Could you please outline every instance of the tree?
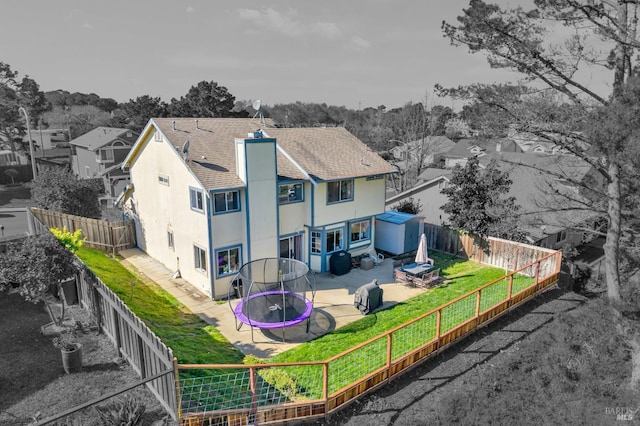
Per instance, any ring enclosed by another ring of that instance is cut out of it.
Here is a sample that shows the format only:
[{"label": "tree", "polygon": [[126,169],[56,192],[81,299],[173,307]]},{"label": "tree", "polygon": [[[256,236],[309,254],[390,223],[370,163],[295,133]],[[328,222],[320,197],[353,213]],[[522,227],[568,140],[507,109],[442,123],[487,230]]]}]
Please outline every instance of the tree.
[{"label": "tree", "polygon": [[[469,7],[458,19],[459,26],[443,23],[443,30],[454,45],[466,45],[472,53],[485,52],[492,67],[512,69],[523,74],[530,85],[556,93],[568,104],[572,104],[581,116],[586,116],[594,106],[606,107],[623,93],[625,81],[632,75],[637,61],[633,54],[639,45],[636,35],[638,1],[633,0],[614,2],[599,0],[536,0],[534,9],[526,11],[519,7],[506,10],[479,0],[471,0]],[[622,230],[622,193],[625,171],[624,162],[629,160],[618,155],[616,147],[591,139],[586,135],[567,129],[562,123],[546,121],[529,116],[523,121],[514,115],[514,122],[528,131],[546,138],[564,147],[596,168],[606,180],[607,225],[605,250],[607,291],[609,300],[616,303],[621,302],[619,261]],[[593,72],[604,69],[610,70],[612,76],[610,96],[600,94],[588,84]],[[616,144],[631,144],[633,139],[625,139]],[[501,109],[508,112],[511,106],[502,104]],[[589,149],[584,148],[582,142],[587,142]],[[566,43],[558,42],[562,37]],[[599,50],[593,46],[603,46]]]},{"label": "tree", "polygon": [[422,210],[422,205],[419,200],[415,200],[413,197],[409,197],[409,198],[401,201],[396,205],[391,208],[397,211],[415,215],[419,214]]},{"label": "tree", "polygon": [[[75,256],[51,234],[46,232],[38,235],[28,237],[8,245],[6,254],[0,257],[0,291],[5,291],[17,284],[17,290],[26,300],[35,303],[43,302],[48,305],[48,296],[53,289],[53,294],[60,294],[61,290],[59,283],[64,280],[75,275],[78,269],[75,263]],[[65,316],[63,311],[59,321]]]},{"label": "tree", "polygon": [[4,172],[5,175],[11,178],[12,184],[12,185],[15,184],[15,179],[19,174],[19,172],[15,169],[9,168],[11,169],[6,169]]},{"label": "tree", "polygon": [[38,84],[27,76],[19,81],[17,72],[12,71],[10,65],[0,62],[0,138],[6,140],[13,152],[20,150],[27,153],[28,142],[22,141],[26,131],[26,127],[23,117],[18,108],[23,107],[27,112],[32,125],[37,122],[39,116],[51,107],[40,90]]},{"label": "tree", "polygon": [[130,99],[128,102],[122,105],[122,112],[123,118],[126,123],[126,127],[138,132],[140,132],[151,118],[166,117],[168,105],[158,97],[154,98],[146,95],[135,98],[135,100]]},{"label": "tree", "polygon": [[507,197],[512,182],[509,178],[508,173],[500,171],[493,159],[485,169],[480,169],[478,157],[471,157],[464,167],[457,165],[453,170],[449,185],[441,191],[449,200],[442,206],[442,210],[448,214],[452,227],[463,230],[483,239],[488,236],[521,240],[513,224],[519,207],[515,204],[515,197]]},{"label": "tree", "polygon": [[60,168],[47,168],[42,170],[34,181],[31,192],[33,200],[38,207],[45,209],[53,210],[69,214],[92,218],[101,218],[98,196],[103,190],[101,181],[86,179],[79,179],[68,170]]},{"label": "tree", "polygon": [[219,85],[215,82],[200,81],[197,85],[190,88],[187,94],[179,99],[172,98],[168,107],[169,115],[176,117],[230,117],[234,115],[232,111],[234,107],[235,97],[230,93],[226,87]]},{"label": "tree", "polygon": [[[469,6],[458,19],[458,26],[443,22],[443,31],[454,45],[465,45],[473,53],[483,52],[492,67],[509,69],[522,73],[530,91],[518,101],[494,104],[512,117],[515,126],[550,141],[574,154],[593,167],[603,178],[606,184],[602,191],[606,226],[604,251],[607,295],[618,330],[630,348],[633,366],[630,383],[635,388],[640,382],[640,336],[635,323],[625,318],[623,312],[628,309],[636,310],[636,306],[625,306],[622,290],[628,295],[637,290],[621,284],[621,271],[625,265],[639,264],[637,242],[640,231],[640,224],[622,207],[638,206],[637,159],[627,153],[638,149],[637,133],[628,131],[636,118],[623,113],[619,118],[614,116],[624,106],[639,102],[635,94],[625,99],[625,93],[635,93],[631,79],[636,75],[639,59],[635,52],[640,46],[637,36],[639,0],[535,0],[535,8],[527,11],[521,8],[506,9],[477,0],[471,0]],[[539,93],[553,93],[545,99],[556,98],[556,105],[571,106],[551,113],[541,102],[532,110],[523,109],[523,104],[531,100],[533,89]],[[594,76],[606,73],[610,75],[608,88],[600,90],[589,83]],[[554,113],[568,117],[566,109],[575,115],[566,123],[553,118]],[[588,125],[587,118],[595,118],[595,125]],[[627,275],[627,283],[632,283],[631,276]]]}]

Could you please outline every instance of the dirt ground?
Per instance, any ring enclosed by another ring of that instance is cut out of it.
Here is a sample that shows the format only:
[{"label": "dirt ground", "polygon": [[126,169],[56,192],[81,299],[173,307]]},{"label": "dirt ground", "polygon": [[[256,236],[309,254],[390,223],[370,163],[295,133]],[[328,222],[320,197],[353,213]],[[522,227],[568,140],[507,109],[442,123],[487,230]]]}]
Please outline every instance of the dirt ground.
[{"label": "dirt ground", "polygon": [[[610,402],[604,398],[583,397],[580,388],[568,397],[576,400],[575,413],[564,413],[559,417],[554,418],[554,410],[570,410],[565,403],[547,407],[546,398],[518,401],[519,398],[530,398],[517,393],[508,393],[527,383],[512,384],[509,375],[512,368],[524,359],[535,366],[537,359],[526,360],[525,345],[548,332],[554,317],[580,309],[587,299],[575,293],[554,289],[539,296],[516,311],[505,316],[436,357],[330,417],[311,424],[318,426],[404,425],[493,424],[573,424],[588,425],[617,424],[614,410],[630,405],[622,401]],[[512,401],[519,412],[504,414],[510,407],[500,407],[493,412],[490,408],[477,415],[470,424],[470,413],[479,406],[495,403],[486,395],[498,395],[503,400]],[[456,402],[465,415],[461,417],[444,410],[456,410]],[[544,366],[543,354],[551,348],[540,348],[540,353],[535,354]],[[527,373],[514,372],[515,380],[526,380]],[[618,385],[606,383],[608,371],[602,381],[614,391]],[[493,383],[486,383],[487,378],[494,380],[496,376],[503,379]],[[555,393],[551,385],[546,392]],[[552,402],[556,395],[547,395]],[[613,355],[612,364],[617,360]],[[531,387],[538,386],[532,382]]]},{"label": "dirt ground", "polygon": [[[43,304],[34,304],[26,301],[18,294],[0,293],[0,342],[0,409],[0,426],[13,426],[26,425],[49,417],[86,402],[120,389],[140,379],[130,366],[117,357],[116,350],[107,337],[88,327],[77,333],[77,341],[82,344],[83,369],[80,373],[66,374],[63,367],[60,350],[53,346],[52,337],[41,333],[41,327],[52,322]],[[166,414],[153,395],[143,385],[123,394],[123,398],[134,397],[146,406],[144,425],[165,419]],[[62,422],[72,421],[76,424],[88,425],[99,424],[99,417],[92,407],[82,411],[76,420],[64,418]],[[85,311],[76,306],[69,308],[66,317],[71,321],[79,321],[85,325],[89,322]],[[104,406],[121,398],[116,397],[97,405]]]}]

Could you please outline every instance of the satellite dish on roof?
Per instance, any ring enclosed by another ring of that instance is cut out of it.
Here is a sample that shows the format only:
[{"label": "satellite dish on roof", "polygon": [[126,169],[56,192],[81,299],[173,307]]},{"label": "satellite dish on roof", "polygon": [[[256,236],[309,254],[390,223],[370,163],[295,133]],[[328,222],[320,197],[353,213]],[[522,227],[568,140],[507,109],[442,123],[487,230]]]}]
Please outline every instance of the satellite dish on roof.
[{"label": "satellite dish on roof", "polygon": [[189,145],[190,143],[188,139],[183,145],[182,148],[182,152],[184,155],[184,159],[187,160],[188,160],[188,155]]},{"label": "satellite dish on roof", "polygon": [[261,106],[261,100],[256,100],[252,102],[252,108],[256,110],[256,112],[253,118],[259,117],[259,124],[265,125],[264,118]]}]

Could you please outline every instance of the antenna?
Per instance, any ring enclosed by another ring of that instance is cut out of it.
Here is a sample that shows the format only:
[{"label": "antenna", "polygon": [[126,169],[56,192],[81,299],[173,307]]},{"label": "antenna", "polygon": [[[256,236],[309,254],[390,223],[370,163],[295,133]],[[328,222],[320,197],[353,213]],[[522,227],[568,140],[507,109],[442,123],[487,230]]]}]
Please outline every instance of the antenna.
[{"label": "antenna", "polygon": [[261,104],[261,100],[256,100],[251,103],[252,108],[256,110],[256,112],[253,118],[256,118],[256,116],[259,116],[259,124],[265,125]]},{"label": "antenna", "polygon": [[190,143],[188,139],[183,145],[182,148],[182,152],[184,155],[185,162],[186,161],[188,161],[188,155],[189,145]]}]

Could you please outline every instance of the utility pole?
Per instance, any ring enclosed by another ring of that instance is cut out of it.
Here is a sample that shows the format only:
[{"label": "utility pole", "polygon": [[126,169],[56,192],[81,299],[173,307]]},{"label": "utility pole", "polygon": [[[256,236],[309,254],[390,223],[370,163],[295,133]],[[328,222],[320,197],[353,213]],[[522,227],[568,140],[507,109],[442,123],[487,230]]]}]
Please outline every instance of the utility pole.
[{"label": "utility pole", "polygon": [[24,114],[26,122],[27,130],[27,135],[29,143],[31,162],[32,165],[33,179],[37,178],[37,173],[35,159],[33,144],[31,137],[29,117],[27,112],[24,107],[19,107],[19,111]]}]

